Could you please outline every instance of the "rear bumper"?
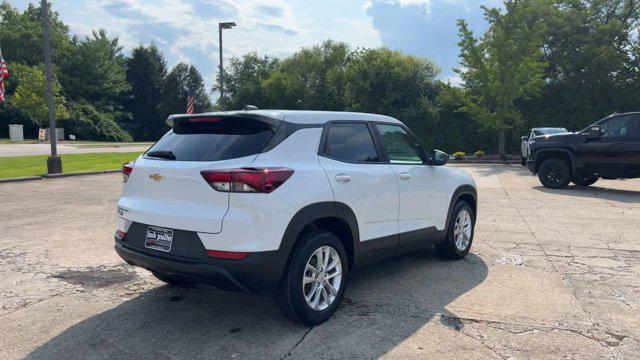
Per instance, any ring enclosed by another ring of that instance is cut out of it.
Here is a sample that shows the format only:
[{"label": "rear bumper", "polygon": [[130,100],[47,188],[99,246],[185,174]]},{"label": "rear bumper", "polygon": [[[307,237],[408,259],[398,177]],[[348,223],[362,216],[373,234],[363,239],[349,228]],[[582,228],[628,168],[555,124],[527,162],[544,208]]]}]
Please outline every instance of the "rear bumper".
[{"label": "rear bumper", "polygon": [[536,173],[536,164],[535,160],[529,160],[529,158],[526,162],[527,167],[531,173],[535,175]]},{"label": "rear bumper", "polygon": [[248,292],[258,292],[271,291],[277,287],[288,257],[279,251],[262,252],[250,254],[247,258],[240,260],[228,260],[208,258],[196,259],[187,259],[157,252],[143,251],[126,243],[115,236],[115,249],[119,256],[128,263],[154,272],[158,272],[194,282],[213,286],[220,289],[225,290]]}]

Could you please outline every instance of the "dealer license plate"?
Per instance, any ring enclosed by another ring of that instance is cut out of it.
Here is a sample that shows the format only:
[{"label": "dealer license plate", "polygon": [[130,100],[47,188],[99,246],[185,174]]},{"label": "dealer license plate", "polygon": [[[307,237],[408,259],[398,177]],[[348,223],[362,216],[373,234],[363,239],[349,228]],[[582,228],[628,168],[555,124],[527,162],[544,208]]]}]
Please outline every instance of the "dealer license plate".
[{"label": "dealer license plate", "polygon": [[149,226],[147,229],[145,241],[145,247],[148,248],[165,252],[169,252],[171,251],[173,236],[173,230],[169,229],[152,226]]}]

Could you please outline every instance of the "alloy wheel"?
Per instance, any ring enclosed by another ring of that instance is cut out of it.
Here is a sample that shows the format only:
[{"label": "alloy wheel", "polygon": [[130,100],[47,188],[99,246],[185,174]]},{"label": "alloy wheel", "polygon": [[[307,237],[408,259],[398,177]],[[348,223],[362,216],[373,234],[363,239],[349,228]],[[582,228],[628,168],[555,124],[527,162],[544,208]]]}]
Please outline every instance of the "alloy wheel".
[{"label": "alloy wheel", "polygon": [[322,246],[311,255],[306,264],[302,282],[304,296],[307,304],[312,310],[321,311],[327,309],[336,299],[342,283],[342,263],[338,252],[333,248],[329,246]]},{"label": "alloy wheel", "polygon": [[466,210],[462,209],[458,214],[455,221],[454,228],[454,238],[456,247],[460,251],[465,251],[469,245],[471,239],[472,231],[472,221],[470,213]]}]

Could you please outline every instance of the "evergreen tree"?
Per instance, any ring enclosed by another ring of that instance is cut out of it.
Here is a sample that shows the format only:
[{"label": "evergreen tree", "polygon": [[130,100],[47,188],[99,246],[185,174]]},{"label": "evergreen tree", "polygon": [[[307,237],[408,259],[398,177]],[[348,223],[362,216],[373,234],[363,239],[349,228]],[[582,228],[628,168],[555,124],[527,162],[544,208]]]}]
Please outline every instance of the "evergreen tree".
[{"label": "evergreen tree", "polygon": [[160,50],[154,45],[146,46],[140,45],[133,49],[131,56],[127,61],[126,79],[131,86],[130,96],[126,103],[126,110],[132,114],[132,119],[126,126],[129,133],[137,140],[156,140],[161,134],[160,129],[165,129],[163,115],[159,109],[162,102],[162,89],[167,75],[166,62]]},{"label": "evergreen tree", "polygon": [[[192,95],[195,99],[194,106],[194,113],[204,112],[212,110],[212,105],[207,94],[205,85],[202,77],[195,67],[183,63],[179,63],[169,72],[164,83],[163,90],[163,99],[161,107],[161,111],[162,115],[165,120],[170,114],[184,114],[186,111],[188,97]],[[157,134],[163,134],[169,129],[167,124],[163,128],[159,128]]]}]

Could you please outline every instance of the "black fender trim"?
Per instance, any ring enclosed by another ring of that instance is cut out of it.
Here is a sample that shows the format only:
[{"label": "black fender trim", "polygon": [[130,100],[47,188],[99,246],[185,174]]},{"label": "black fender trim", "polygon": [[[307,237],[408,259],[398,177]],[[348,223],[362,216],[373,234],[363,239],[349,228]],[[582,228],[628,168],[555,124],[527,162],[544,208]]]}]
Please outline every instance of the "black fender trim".
[{"label": "black fender trim", "polygon": [[[283,255],[278,263],[273,265],[277,267],[279,273],[282,274],[290,259],[291,254],[299,239],[299,237],[307,225],[324,218],[337,218],[344,221],[349,227],[352,244],[350,250],[355,250],[359,241],[359,233],[357,220],[355,215],[351,208],[343,203],[330,201],[311,204],[304,207],[295,214],[289,223],[284,234],[278,252]],[[350,269],[354,264],[349,264]],[[350,252],[348,247],[347,252]]]},{"label": "black fender trim", "polygon": [[534,159],[535,159],[535,166],[532,172],[535,174],[537,173],[541,162],[538,161],[540,154],[551,152],[560,152],[566,154],[569,158],[570,164],[569,164],[573,174],[575,173],[577,168],[576,159],[573,153],[567,149],[561,148],[544,148],[536,151]]},{"label": "black fender trim", "polygon": [[471,204],[474,212],[474,224],[478,213],[477,206],[478,202],[477,197],[477,191],[475,187],[471,185],[460,185],[454,192],[451,198],[449,208],[448,210],[446,223],[444,231],[446,235],[446,232],[449,228],[450,222],[453,214],[452,213],[455,205],[462,196],[466,195],[471,196],[474,200],[474,204]]}]

